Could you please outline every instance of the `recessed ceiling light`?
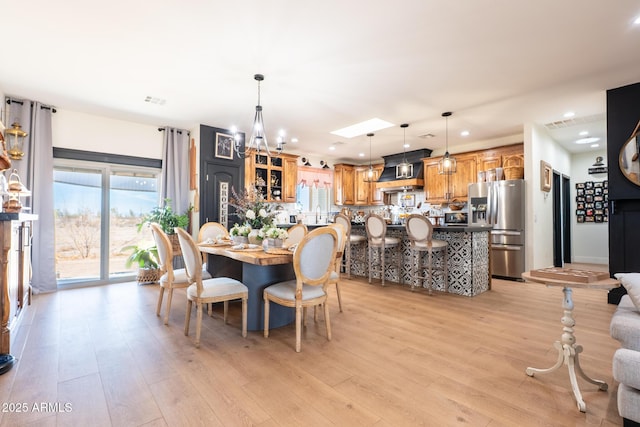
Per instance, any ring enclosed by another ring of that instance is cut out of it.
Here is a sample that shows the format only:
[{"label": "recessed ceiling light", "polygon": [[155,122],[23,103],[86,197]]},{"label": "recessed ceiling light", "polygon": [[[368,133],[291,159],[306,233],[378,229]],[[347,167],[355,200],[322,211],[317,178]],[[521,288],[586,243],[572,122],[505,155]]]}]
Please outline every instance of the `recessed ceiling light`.
[{"label": "recessed ceiling light", "polygon": [[589,132],[585,130],[586,131],[581,131],[579,134],[579,136],[586,136],[590,133]]},{"label": "recessed ceiling light", "polygon": [[405,148],[409,148],[410,146],[411,145],[407,143],[402,146]]},{"label": "recessed ceiling light", "polygon": [[359,157],[364,157],[365,155],[365,153],[361,153],[363,152],[359,153]]},{"label": "recessed ceiling light", "polygon": [[393,124],[378,118],[374,118],[369,120],[362,122],[340,129],[329,132],[332,134],[340,136],[347,138],[351,138],[394,126]]},{"label": "recessed ceiling light", "polygon": [[570,118],[575,116],[575,113],[571,111],[569,111],[564,114],[565,119],[566,118]]},{"label": "recessed ceiling light", "polygon": [[594,148],[598,148],[599,146],[599,144],[593,144],[589,147]]},{"label": "recessed ceiling light", "polygon": [[589,144],[594,143],[600,140],[600,138],[596,137],[585,137],[587,138],[582,138],[575,141],[576,144]]},{"label": "recessed ceiling light", "polygon": [[634,20],[634,24],[638,25],[639,23],[640,25],[640,16],[638,17]]},{"label": "recessed ceiling light", "polygon": [[291,141],[293,143],[297,143],[299,142],[298,138],[292,138]]},{"label": "recessed ceiling light", "polygon": [[470,135],[470,132],[466,130],[461,132],[461,136],[465,137]]},{"label": "recessed ceiling light", "polygon": [[329,150],[333,150],[332,151],[336,150],[336,149],[335,145],[331,145],[330,147],[329,145]]}]

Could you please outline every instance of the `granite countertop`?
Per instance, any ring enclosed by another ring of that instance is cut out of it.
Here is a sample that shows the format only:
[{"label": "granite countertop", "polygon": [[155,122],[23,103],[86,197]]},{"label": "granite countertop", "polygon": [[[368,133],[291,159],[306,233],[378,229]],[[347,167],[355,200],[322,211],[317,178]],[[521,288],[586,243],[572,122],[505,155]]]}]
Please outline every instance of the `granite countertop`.
[{"label": "granite countertop", "polygon": [[[457,232],[480,232],[492,230],[492,227],[477,225],[471,225],[442,225],[433,227],[434,231]],[[405,225],[399,224],[389,224],[386,229],[405,229]],[[363,223],[352,223],[352,229],[364,229],[365,227]],[[312,229],[324,226],[328,224],[306,224],[308,229]],[[296,224],[286,223],[288,224],[277,224],[277,227],[284,228],[289,228]]]}]

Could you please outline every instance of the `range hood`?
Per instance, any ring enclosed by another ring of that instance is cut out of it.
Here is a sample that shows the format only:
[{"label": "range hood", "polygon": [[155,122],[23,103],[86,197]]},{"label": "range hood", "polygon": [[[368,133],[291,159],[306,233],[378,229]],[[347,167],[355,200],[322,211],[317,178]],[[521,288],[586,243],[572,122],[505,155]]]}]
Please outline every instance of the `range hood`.
[{"label": "range hood", "polygon": [[[426,157],[430,157],[432,150],[428,149],[421,149],[387,156],[383,156],[385,163],[385,167],[376,184],[376,188],[384,192],[393,192],[417,190],[422,189],[424,185],[424,165],[422,159]],[[402,163],[405,157],[412,166],[413,170],[412,178],[404,179],[398,178],[397,166]]]}]

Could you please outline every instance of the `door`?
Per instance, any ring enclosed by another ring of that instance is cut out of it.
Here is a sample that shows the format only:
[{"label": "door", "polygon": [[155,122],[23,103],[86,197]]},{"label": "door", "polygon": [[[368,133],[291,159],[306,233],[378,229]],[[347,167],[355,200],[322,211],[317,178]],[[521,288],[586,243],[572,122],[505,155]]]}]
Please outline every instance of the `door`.
[{"label": "door", "polygon": [[562,191],[561,186],[561,178],[559,173],[554,170],[552,179],[553,215],[553,255],[554,267],[563,267],[563,235],[562,200],[561,195]]},{"label": "door", "polygon": [[200,220],[201,224],[208,222],[218,222],[229,228],[233,226],[239,220],[233,215],[234,209],[228,203],[232,195],[232,188],[237,192],[242,191],[241,180],[241,169],[236,166],[231,165],[223,165],[213,162],[205,162],[205,171],[203,178],[200,204],[201,208]]}]

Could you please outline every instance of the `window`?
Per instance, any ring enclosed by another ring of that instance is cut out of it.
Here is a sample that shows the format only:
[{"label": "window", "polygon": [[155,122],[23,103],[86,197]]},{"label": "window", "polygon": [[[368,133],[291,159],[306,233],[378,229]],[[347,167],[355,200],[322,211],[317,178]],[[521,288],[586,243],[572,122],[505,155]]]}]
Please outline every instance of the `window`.
[{"label": "window", "polygon": [[159,168],[98,162],[57,157],[54,162],[54,192],[56,273],[59,285],[105,283],[113,281],[132,280],[135,275],[136,267],[126,268],[126,260],[131,252],[122,249],[129,245],[152,246],[153,240],[149,230],[144,226],[139,233],[137,227],[143,216],[159,203]]}]

